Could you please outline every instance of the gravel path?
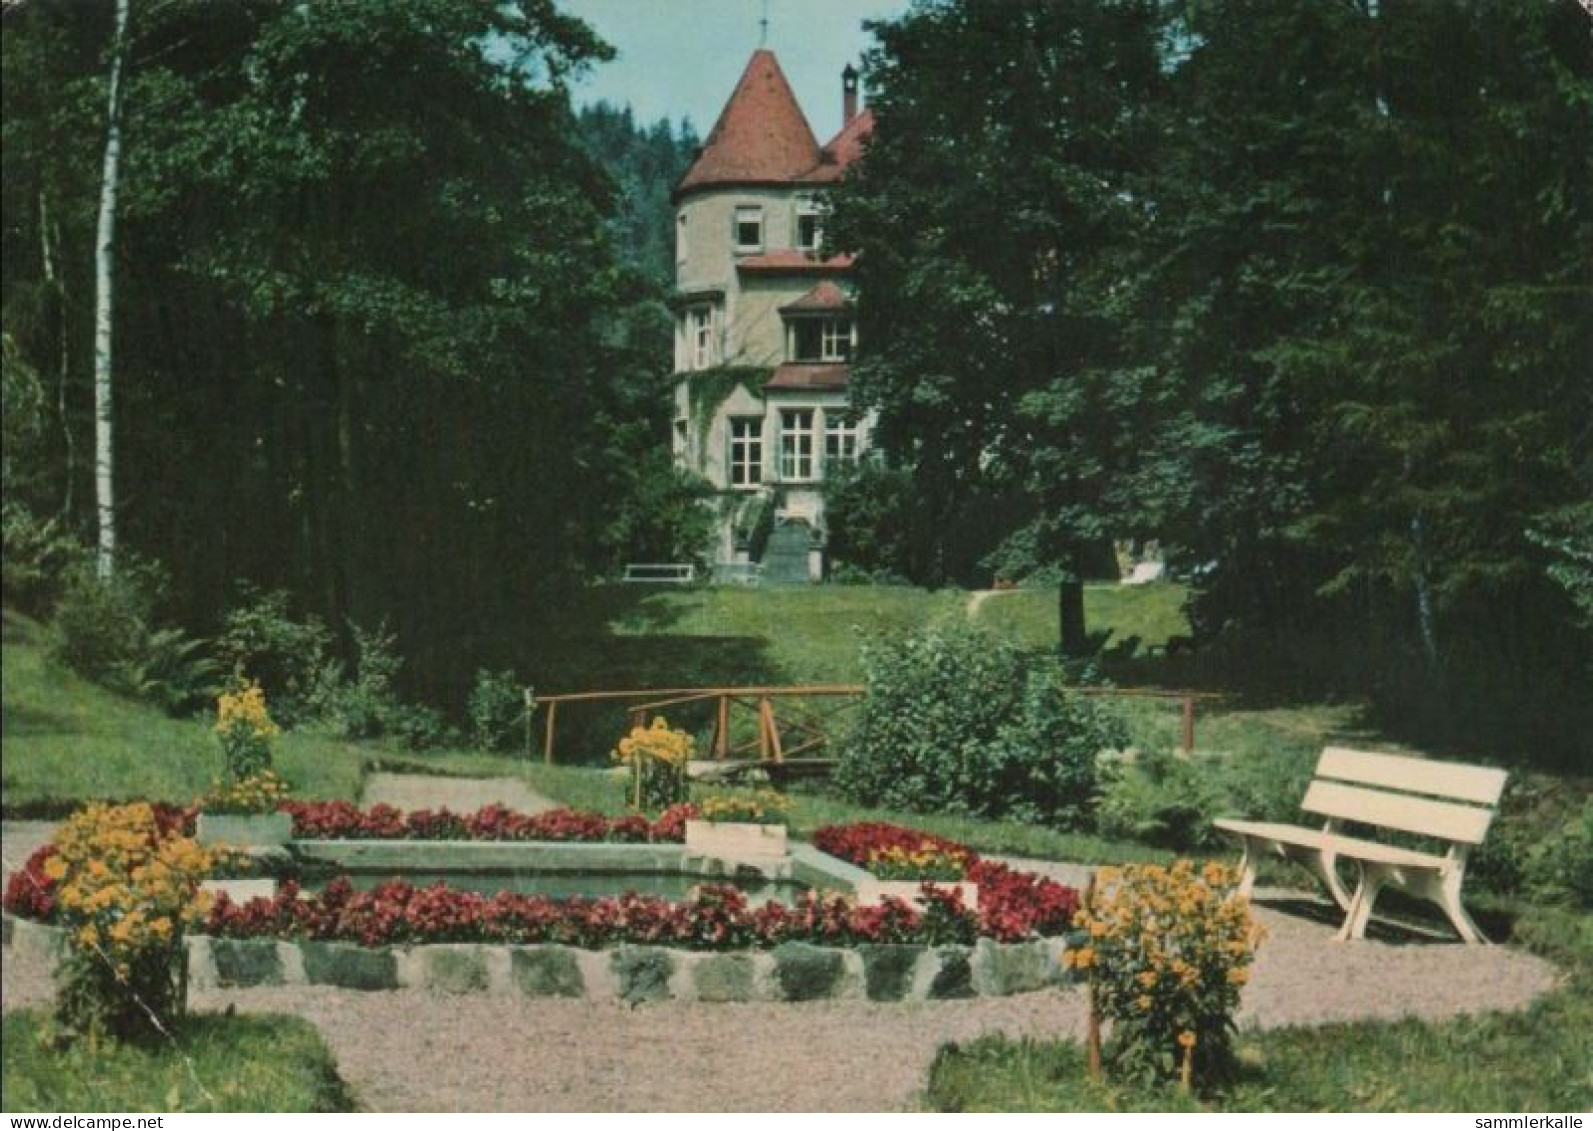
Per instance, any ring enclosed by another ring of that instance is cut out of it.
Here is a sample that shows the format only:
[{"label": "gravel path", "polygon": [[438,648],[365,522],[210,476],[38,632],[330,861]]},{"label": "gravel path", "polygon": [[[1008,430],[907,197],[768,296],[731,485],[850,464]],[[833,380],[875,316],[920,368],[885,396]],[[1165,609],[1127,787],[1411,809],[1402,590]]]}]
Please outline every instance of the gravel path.
[{"label": "gravel path", "polygon": [[[1039,1037],[1082,1035],[1083,997],[1076,991],[1051,990],[1002,999],[900,1004],[849,1002],[733,1005],[667,1002],[632,1009],[618,1003],[430,994],[420,991],[363,992],[286,987],[195,992],[195,1008],[297,1013],[317,1024],[362,1103],[374,1110],[643,1111],[865,1111],[911,1109],[918,1101],[929,1065],[940,1044],[992,1032]],[[1545,962],[1514,948],[1406,941],[1333,942],[1333,927],[1293,908],[1280,912],[1263,897],[1258,910],[1267,932],[1239,1018],[1246,1028],[1411,1015],[1432,1019],[1491,1009],[1519,1009],[1556,983],[1556,971]],[[36,959],[7,953],[0,979],[0,1003],[7,1010],[48,1000],[48,973]]]},{"label": "gravel path", "polygon": [[[476,996],[444,997],[421,991],[353,992],[323,987],[195,991],[195,1009],[298,1013],[318,1026],[363,1105],[374,1110],[469,1111],[865,1111],[910,1109],[918,1102],[929,1064],[940,1045],[990,1032],[1039,1037],[1082,1035],[1082,994],[1055,989],[1002,999],[928,1003],[709,1004],[666,1002],[633,1009],[618,1003]],[[1333,941],[1337,917],[1326,903],[1295,892],[1258,890],[1257,910],[1267,932],[1238,1018],[1243,1027],[1261,1027],[1409,1016],[1433,1019],[1492,1009],[1519,1009],[1557,983],[1555,968],[1517,948],[1463,946],[1390,929],[1361,944]],[[0,1007],[12,1009],[49,1001],[49,973],[36,958],[7,951],[0,975]],[[489,790],[441,799],[433,787],[446,779],[420,778],[412,788],[430,790],[403,802],[470,809],[495,798]],[[20,838],[48,834],[50,823],[9,822],[3,827],[5,860],[25,854]],[[1082,884],[1086,868],[1015,859],[1013,863]]]},{"label": "gravel path", "polygon": [[470,813],[490,804],[500,804],[519,812],[533,814],[557,808],[558,804],[531,790],[524,782],[514,778],[455,778],[426,775],[375,773],[366,778],[361,802],[367,806],[382,802],[404,811],[446,808],[456,813]]}]

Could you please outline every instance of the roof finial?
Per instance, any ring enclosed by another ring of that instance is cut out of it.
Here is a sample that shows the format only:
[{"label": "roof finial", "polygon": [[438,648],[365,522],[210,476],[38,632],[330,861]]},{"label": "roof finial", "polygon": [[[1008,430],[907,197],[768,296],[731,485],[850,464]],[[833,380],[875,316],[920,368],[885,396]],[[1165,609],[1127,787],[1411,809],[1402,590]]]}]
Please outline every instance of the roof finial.
[{"label": "roof finial", "polygon": [[759,45],[761,49],[766,46],[769,20],[768,17],[768,0],[762,0],[762,15],[760,21],[760,41]]}]

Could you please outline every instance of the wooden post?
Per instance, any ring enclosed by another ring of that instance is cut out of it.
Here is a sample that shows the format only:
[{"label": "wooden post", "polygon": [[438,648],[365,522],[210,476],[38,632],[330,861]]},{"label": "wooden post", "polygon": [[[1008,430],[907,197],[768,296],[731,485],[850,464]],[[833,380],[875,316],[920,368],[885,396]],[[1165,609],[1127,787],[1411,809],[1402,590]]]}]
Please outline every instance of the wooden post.
[{"label": "wooden post", "polygon": [[534,687],[528,686],[524,689],[524,710],[525,714],[524,737],[524,750],[525,758],[529,762],[533,754],[534,731],[534,718],[535,702]]},{"label": "wooden post", "polygon": [[717,721],[714,756],[719,760],[723,760],[728,757],[730,736],[729,729],[729,717],[730,701],[729,696],[721,694],[718,699]]},{"label": "wooden post", "polygon": [[554,760],[554,740],[558,700],[549,700],[545,729],[544,750],[544,762],[551,765]]},{"label": "wooden post", "polygon": [[772,755],[775,762],[783,762],[783,751],[775,711],[771,700],[765,700]]},{"label": "wooden post", "polygon": [[[1093,968],[1086,971],[1087,1029],[1087,1071],[1091,1079],[1100,1080],[1102,1076],[1101,1024],[1097,1006]],[[1087,910],[1092,909],[1096,886],[1096,876],[1092,871],[1083,896],[1083,907]]]},{"label": "wooden post", "polygon": [[765,761],[769,759],[769,727],[768,723],[769,705],[767,697],[760,697],[758,705],[759,729],[759,761]]},{"label": "wooden post", "polygon": [[1182,701],[1182,753],[1187,756],[1194,752],[1195,742],[1195,698],[1191,695],[1185,695]]}]

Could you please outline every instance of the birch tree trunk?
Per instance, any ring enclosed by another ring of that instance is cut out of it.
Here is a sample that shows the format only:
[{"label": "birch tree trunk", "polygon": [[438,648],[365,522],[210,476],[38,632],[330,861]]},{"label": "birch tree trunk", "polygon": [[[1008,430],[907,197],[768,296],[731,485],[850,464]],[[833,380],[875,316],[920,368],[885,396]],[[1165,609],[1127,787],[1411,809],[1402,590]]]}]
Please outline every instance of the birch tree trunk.
[{"label": "birch tree trunk", "polygon": [[98,530],[97,573],[103,580],[114,573],[116,544],[113,451],[112,352],[114,235],[120,171],[123,82],[128,49],[127,31],[130,0],[116,0],[115,27],[110,66],[106,137],[96,239],[96,271],[94,376],[95,392],[95,477]]}]

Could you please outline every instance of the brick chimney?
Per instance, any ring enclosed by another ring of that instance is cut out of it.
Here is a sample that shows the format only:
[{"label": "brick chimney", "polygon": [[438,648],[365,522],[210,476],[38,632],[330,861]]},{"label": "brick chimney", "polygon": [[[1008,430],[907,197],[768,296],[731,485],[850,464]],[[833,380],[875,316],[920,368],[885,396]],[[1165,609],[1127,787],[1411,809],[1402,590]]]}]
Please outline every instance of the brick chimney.
[{"label": "brick chimney", "polygon": [[843,126],[849,124],[856,117],[858,109],[858,71],[849,63],[842,72],[843,90]]}]

